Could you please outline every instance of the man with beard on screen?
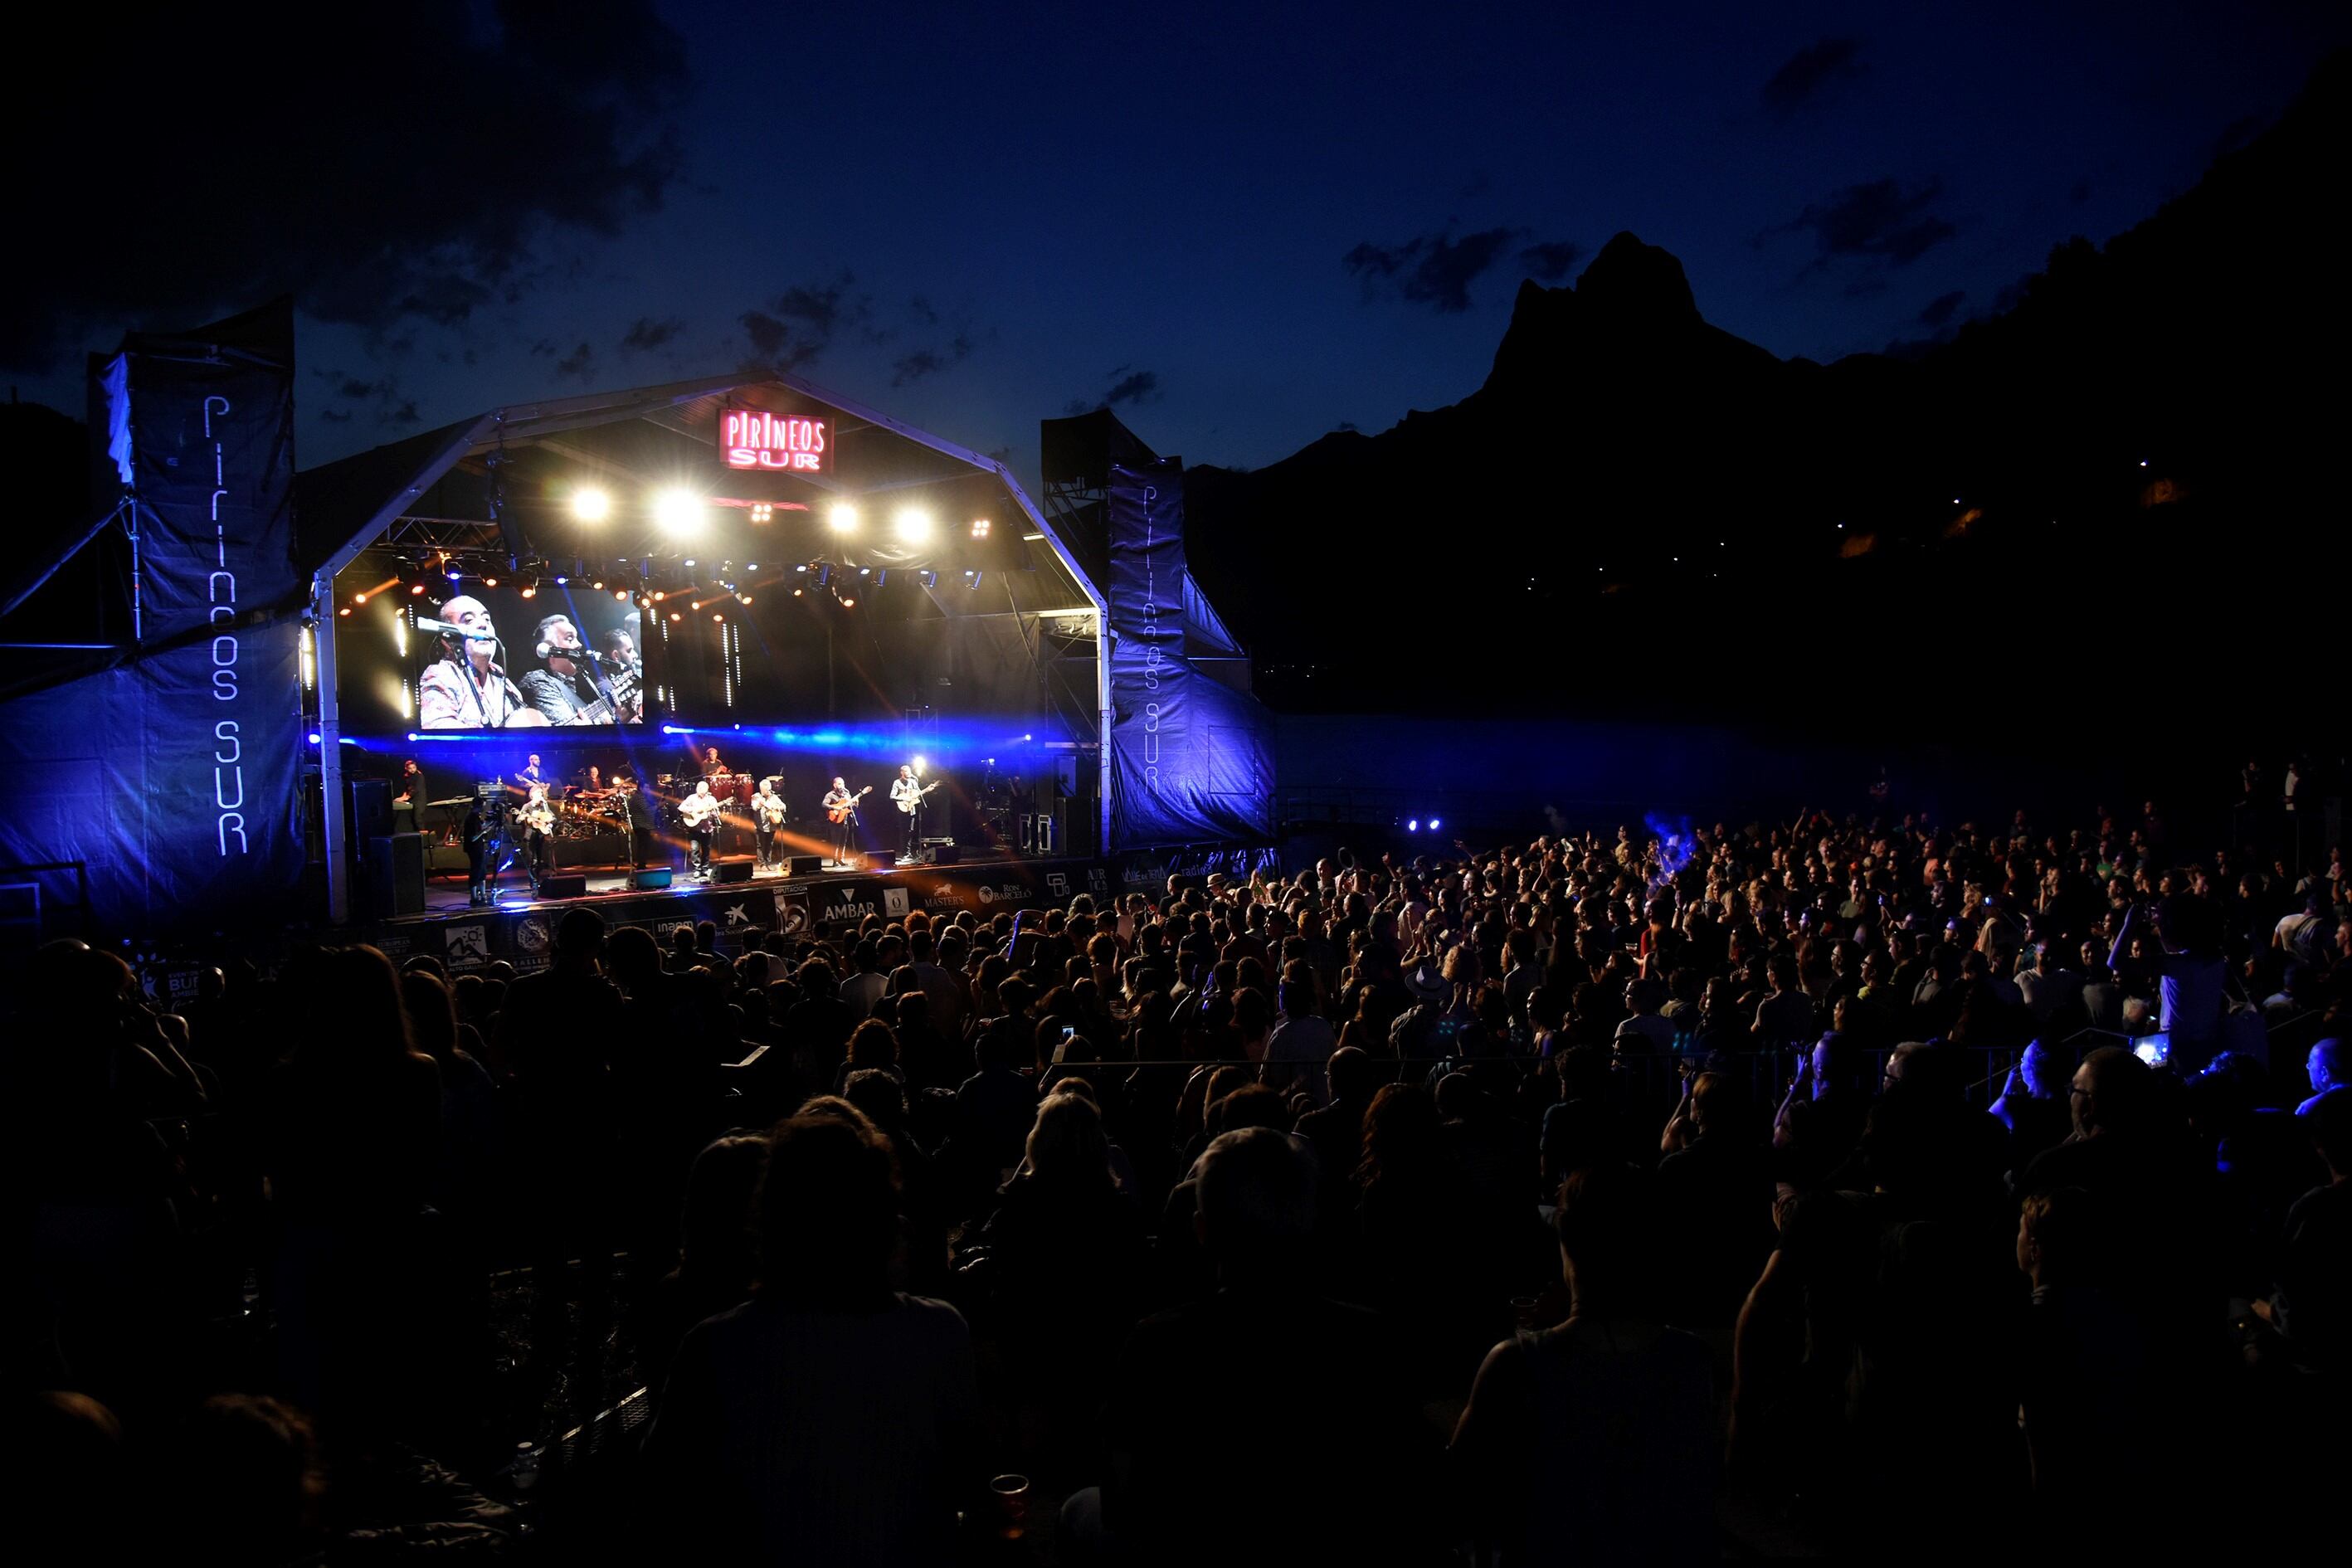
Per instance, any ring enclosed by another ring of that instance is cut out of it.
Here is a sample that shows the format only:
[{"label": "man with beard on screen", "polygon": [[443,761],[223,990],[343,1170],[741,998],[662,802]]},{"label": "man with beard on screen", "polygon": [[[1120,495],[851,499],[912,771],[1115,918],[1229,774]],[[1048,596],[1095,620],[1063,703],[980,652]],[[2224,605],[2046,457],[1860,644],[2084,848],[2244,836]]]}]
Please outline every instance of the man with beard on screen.
[{"label": "man with beard on screen", "polygon": [[520,690],[494,658],[498,637],[488,608],[478,599],[459,595],[440,605],[437,624],[456,629],[437,633],[441,657],[423,672],[417,689],[419,727],[425,730],[544,726],[548,719],[525,700]]}]

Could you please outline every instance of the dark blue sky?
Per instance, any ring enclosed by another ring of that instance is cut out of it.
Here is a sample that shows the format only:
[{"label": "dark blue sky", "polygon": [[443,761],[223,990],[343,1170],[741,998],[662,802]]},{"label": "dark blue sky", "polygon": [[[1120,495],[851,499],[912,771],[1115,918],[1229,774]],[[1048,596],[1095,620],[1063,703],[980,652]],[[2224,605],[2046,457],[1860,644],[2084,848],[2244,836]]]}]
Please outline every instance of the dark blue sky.
[{"label": "dark blue sky", "polygon": [[47,341],[20,327],[2,344],[23,394],[79,410],[78,354],[128,324],[186,325],[190,307],[252,303],[236,290],[289,283],[306,305],[300,456],[306,465],[505,401],[728,370],[758,354],[1034,472],[1036,419],[1108,398],[1156,446],[1196,462],[1266,464],[1346,421],[1370,431],[1470,392],[1484,376],[1521,276],[1566,280],[1620,228],[1678,254],[1708,319],[1780,354],[1828,358],[1957,325],[2076,232],[2104,241],[2195,181],[2217,150],[2273,119],[2347,27],[2340,7],[2231,4],[2074,5],[1736,5],[1223,7],[679,6],[608,23],[572,59],[538,124],[548,142],[515,152],[500,89],[542,51],[476,4],[415,50],[467,50],[478,70],[459,81],[312,83],[343,114],[298,180],[343,186],[341,136],[353,165],[331,213],[267,211],[153,249],[159,276],[179,244],[219,247],[221,265],[167,286],[58,255]]}]

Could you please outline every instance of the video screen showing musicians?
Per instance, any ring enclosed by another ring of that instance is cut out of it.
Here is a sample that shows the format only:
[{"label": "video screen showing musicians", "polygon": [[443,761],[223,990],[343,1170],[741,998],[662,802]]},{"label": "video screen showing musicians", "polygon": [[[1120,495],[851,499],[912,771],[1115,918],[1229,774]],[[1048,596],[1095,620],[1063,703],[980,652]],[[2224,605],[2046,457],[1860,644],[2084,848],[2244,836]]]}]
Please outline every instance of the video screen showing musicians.
[{"label": "video screen showing musicians", "polygon": [[543,589],[527,600],[512,588],[479,588],[417,607],[412,651],[418,659],[415,719],[422,730],[472,730],[628,725],[645,721],[639,613],[634,605],[605,597],[551,595]]}]

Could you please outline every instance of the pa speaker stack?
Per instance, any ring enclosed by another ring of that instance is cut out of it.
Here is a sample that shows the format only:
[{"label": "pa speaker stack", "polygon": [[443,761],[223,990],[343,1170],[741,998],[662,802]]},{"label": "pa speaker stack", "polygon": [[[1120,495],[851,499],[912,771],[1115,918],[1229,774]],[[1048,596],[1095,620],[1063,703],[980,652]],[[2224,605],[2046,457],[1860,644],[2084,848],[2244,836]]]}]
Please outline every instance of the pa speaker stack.
[{"label": "pa speaker stack", "polygon": [[371,900],[378,919],[423,913],[425,907],[425,847],[423,835],[408,833],[373,837],[366,840],[366,866]]}]

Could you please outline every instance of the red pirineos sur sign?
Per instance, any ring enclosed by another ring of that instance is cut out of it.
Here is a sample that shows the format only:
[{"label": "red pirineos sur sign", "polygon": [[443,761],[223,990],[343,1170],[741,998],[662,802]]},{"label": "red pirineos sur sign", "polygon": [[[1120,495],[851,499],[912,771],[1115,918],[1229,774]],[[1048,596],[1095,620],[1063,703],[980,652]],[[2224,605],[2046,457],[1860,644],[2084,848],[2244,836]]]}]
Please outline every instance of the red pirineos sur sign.
[{"label": "red pirineos sur sign", "polygon": [[781,415],[763,410],[730,406],[722,412],[719,447],[727,467],[736,469],[761,469],[813,474],[831,473],[834,432],[829,416]]}]

